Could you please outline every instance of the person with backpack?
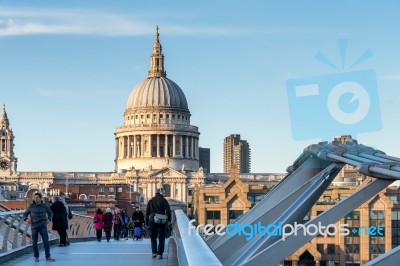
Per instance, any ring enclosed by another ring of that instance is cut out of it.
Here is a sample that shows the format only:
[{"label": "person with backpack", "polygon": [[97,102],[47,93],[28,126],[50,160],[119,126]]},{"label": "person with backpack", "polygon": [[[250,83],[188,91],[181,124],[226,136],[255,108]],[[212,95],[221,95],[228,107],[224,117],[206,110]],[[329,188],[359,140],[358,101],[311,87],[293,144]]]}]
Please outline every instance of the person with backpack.
[{"label": "person with backpack", "polygon": [[[152,258],[163,259],[163,255],[165,243],[166,228],[167,224],[171,222],[171,215],[170,206],[168,202],[164,197],[165,191],[163,188],[158,188],[155,196],[148,202],[146,210],[146,223],[150,228],[151,234],[151,238]],[[157,247],[157,236],[159,240]]]}]

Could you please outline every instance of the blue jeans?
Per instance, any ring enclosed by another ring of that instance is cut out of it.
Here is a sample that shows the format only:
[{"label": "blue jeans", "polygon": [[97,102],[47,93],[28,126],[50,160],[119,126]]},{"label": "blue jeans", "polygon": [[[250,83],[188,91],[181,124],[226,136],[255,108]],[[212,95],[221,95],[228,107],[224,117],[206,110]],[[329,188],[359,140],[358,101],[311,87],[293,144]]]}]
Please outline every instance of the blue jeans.
[{"label": "blue jeans", "polygon": [[49,245],[48,236],[47,225],[42,226],[37,228],[31,228],[31,230],[33,246],[34,257],[39,257],[39,252],[37,243],[38,241],[38,237],[39,233],[41,235],[44,246],[45,252],[45,257],[48,258],[50,257],[50,249]]}]

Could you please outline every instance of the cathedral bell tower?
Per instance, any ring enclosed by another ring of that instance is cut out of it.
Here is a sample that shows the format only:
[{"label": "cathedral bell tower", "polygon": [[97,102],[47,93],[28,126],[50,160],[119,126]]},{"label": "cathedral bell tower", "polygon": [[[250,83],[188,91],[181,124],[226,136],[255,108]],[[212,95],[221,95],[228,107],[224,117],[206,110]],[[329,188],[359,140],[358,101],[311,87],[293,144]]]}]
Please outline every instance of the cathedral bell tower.
[{"label": "cathedral bell tower", "polygon": [[0,176],[7,175],[12,175],[16,173],[17,169],[17,159],[14,155],[14,136],[11,128],[9,122],[6,111],[5,104],[3,104],[2,111],[0,118]]}]

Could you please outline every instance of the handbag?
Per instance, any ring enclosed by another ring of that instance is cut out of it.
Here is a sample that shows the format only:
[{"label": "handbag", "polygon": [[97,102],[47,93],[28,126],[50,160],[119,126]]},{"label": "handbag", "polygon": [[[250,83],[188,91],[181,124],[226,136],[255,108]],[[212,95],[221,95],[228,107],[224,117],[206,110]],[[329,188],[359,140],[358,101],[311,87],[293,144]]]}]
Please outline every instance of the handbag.
[{"label": "handbag", "polygon": [[[168,217],[166,214],[160,214],[155,212],[154,215],[154,222],[157,224],[166,224]],[[157,209],[153,201],[151,201],[153,211]]]},{"label": "handbag", "polygon": [[155,213],[154,220],[156,224],[164,224],[166,223],[168,218],[167,215],[163,214],[161,214]]},{"label": "handbag", "polygon": [[69,209],[68,218],[68,219],[72,219],[73,217],[73,215],[71,211]]}]

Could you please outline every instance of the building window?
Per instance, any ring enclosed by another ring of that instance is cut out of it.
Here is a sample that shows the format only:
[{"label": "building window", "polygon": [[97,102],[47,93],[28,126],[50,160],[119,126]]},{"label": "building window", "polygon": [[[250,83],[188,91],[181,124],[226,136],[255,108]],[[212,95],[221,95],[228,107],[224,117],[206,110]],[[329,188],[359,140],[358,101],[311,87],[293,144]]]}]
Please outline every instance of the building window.
[{"label": "building window", "polygon": [[330,254],[335,254],[335,245],[333,244],[328,244],[327,247],[327,253]]},{"label": "building window", "polygon": [[160,119],[164,118],[163,117],[163,114],[160,114]]},{"label": "building window", "polygon": [[385,229],[384,231],[385,225],[385,211],[383,210],[370,210],[370,226],[378,226],[383,228],[383,236],[377,235],[374,236],[370,235],[370,258],[371,260],[377,257],[381,254],[385,254]]},{"label": "building window", "polygon": [[169,114],[166,114],[166,118],[169,119]]},{"label": "building window", "polygon": [[118,193],[122,193],[122,187],[118,187],[117,190]]},{"label": "building window", "polygon": [[229,210],[229,223],[234,223],[234,221],[242,215],[243,215],[243,210]]},{"label": "building window", "polygon": [[135,119],[138,119],[138,115],[134,116],[137,118]]},{"label": "building window", "polygon": [[104,187],[100,187],[99,190],[99,192],[104,192]]},{"label": "building window", "polygon": [[209,224],[217,225],[220,224],[220,219],[221,219],[220,215],[220,211],[206,211],[206,223]]},{"label": "building window", "polygon": [[359,254],[360,249],[359,248],[359,244],[345,244],[345,251],[348,255],[350,253],[355,254]]},{"label": "building window", "polygon": [[317,244],[317,249],[319,253],[324,254],[324,244]]},{"label": "building window", "polygon": [[114,192],[114,187],[109,187],[109,192]]},{"label": "building window", "polygon": [[150,118],[150,116],[151,115],[147,114],[147,118]]},{"label": "building window", "polygon": [[219,198],[219,196],[205,196],[205,203],[208,204],[218,204],[220,203]]},{"label": "building window", "polygon": [[399,203],[398,200],[398,196],[396,195],[391,195],[389,196],[390,202],[391,200],[394,204],[398,204]]},{"label": "building window", "polygon": [[400,210],[394,209],[392,211],[391,224],[392,222],[392,248],[396,247],[396,246],[400,245]]},{"label": "building window", "polygon": [[109,195],[107,196],[109,200],[115,200],[115,195]]},{"label": "building window", "polygon": [[172,118],[175,119],[175,114],[174,115],[173,113]]},{"label": "building window", "polygon": [[180,115],[178,115],[178,119],[180,119]]},{"label": "building window", "polygon": [[86,200],[87,198],[88,197],[84,194],[81,194],[79,197],[80,200]]}]

